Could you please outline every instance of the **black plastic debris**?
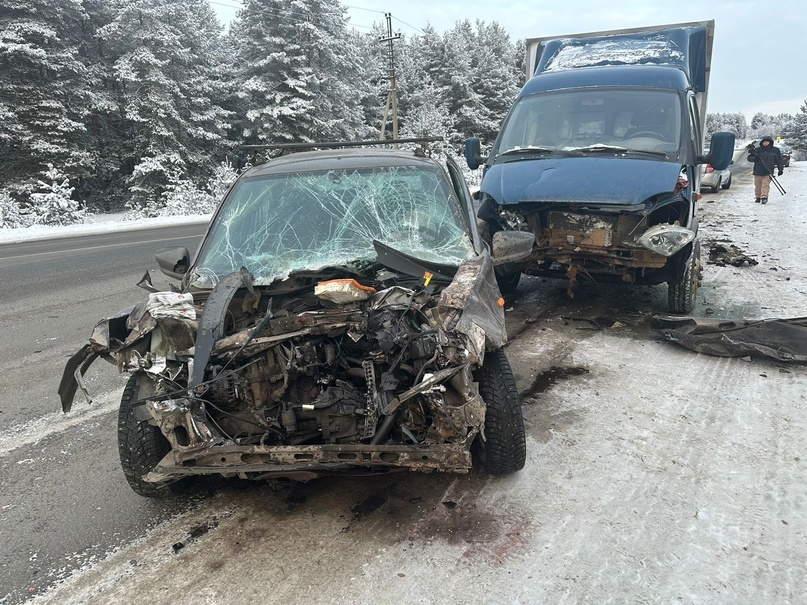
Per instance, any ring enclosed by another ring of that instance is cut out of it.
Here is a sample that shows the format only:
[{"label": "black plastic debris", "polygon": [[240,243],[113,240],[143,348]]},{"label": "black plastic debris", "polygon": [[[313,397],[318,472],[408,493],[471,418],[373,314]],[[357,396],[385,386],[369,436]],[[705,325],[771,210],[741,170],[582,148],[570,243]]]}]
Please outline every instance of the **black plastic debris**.
[{"label": "black plastic debris", "polygon": [[766,357],[785,362],[798,363],[807,363],[807,317],[778,319],[769,319],[749,321],[745,320],[710,319],[676,316],[652,316],[650,325],[664,338],[694,351],[710,355],[725,357]]},{"label": "black plastic debris", "polygon": [[709,259],[710,263],[720,266],[732,265],[739,267],[746,263],[750,266],[758,265],[757,260],[749,256],[739,248],[730,244],[723,244],[715,243],[710,246],[709,253]]}]

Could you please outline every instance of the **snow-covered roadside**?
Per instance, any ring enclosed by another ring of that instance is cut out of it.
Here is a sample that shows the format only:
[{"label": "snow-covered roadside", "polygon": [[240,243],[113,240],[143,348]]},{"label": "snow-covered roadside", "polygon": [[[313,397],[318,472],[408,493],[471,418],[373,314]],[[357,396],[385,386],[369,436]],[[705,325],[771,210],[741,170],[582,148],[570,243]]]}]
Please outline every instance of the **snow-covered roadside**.
[{"label": "snow-covered roadside", "polygon": [[100,214],[90,215],[85,223],[65,226],[45,226],[41,225],[16,229],[0,229],[0,244],[60,237],[66,237],[129,230],[143,229],[160,226],[185,224],[206,223],[210,220],[211,215],[176,216],[170,217],[145,218],[133,220],[124,220],[124,213],[106,215]]}]

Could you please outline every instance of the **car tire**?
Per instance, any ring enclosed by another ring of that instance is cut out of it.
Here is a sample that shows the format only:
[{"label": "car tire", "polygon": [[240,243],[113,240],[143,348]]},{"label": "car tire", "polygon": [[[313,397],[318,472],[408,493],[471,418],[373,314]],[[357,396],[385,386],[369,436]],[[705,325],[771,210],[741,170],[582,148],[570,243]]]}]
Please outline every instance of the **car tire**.
[{"label": "car tire", "polygon": [[722,179],[719,178],[718,181],[711,190],[712,193],[718,193],[721,187],[722,183]]},{"label": "car tire", "polygon": [[732,178],[730,174],[726,182],[721,185],[722,189],[726,190],[730,188],[731,184],[731,180]]},{"label": "car tire", "polygon": [[517,289],[521,275],[521,271],[505,274],[501,274],[496,270],[495,275],[497,284],[501,294],[505,296],[513,293]]},{"label": "car tire", "polygon": [[475,449],[487,473],[494,475],[510,474],[523,468],[526,460],[526,436],[521,403],[512,369],[502,349],[486,353],[483,365],[476,373],[480,394],[486,405],[484,435],[485,439],[476,438]]},{"label": "car tire", "polygon": [[701,264],[700,251],[700,241],[696,238],[693,243],[692,250],[688,259],[687,258],[685,269],[681,280],[669,283],[668,288],[668,308],[671,313],[680,314],[687,314],[691,313],[695,306],[697,296],[697,292],[700,281]]},{"label": "car tire", "polygon": [[184,481],[160,483],[147,482],[143,479],[171,449],[170,444],[156,425],[150,423],[150,417],[144,408],[141,400],[150,396],[156,392],[155,382],[143,371],[132,374],[125,386],[121,400],[118,417],[118,446],[121,465],[125,478],[133,490],[141,496],[150,497],[167,497],[184,487]]}]

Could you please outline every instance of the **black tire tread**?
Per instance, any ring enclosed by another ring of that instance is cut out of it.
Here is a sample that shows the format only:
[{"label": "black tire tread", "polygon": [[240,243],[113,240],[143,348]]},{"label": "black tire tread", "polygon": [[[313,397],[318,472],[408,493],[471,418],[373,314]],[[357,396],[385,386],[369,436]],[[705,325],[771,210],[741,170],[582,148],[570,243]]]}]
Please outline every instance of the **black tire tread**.
[{"label": "black tire tread", "polygon": [[509,474],[522,469],[526,460],[526,437],[521,403],[512,369],[503,350],[487,352],[483,365],[476,373],[481,396],[487,407],[485,422],[485,440],[483,448],[483,461],[485,469],[489,474],[498,475]]},{"label": "black tire tread", "polygon": [[684,274],[679,282],[671,282],[668,287],[668,308],[671,313],[680,314],[689,314],[694,310],[700,278],[700,249],[699,242],[695,240],[691,253],[686,263]]},{"label": "black tire tread", "polygon": [[514,293],[520,283],[521,271],[507,274],[495,273],[496,280],[501,294],[505,296]]},{"label": "black tire tread", "polygon": [[170,444],[158,427],[137,418],[137,406],[135,402],[154,393],[154,388],[149,386],[153,382],[142,372],[132,374],[125,386],[121,400],[118,418],[118,446],[121,465],[125,478],[133,490],[141,496],[150,497],[165,497],[174,492],[168,484],[163,484],[146,482],[141,478],[152,470],[171,448]]}]

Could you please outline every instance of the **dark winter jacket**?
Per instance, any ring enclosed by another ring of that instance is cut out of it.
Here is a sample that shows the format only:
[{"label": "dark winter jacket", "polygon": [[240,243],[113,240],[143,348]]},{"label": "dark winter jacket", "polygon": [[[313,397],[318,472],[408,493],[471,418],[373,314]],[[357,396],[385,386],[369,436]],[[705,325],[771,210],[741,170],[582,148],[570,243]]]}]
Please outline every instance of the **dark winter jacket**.
[{"label": "dark winter jacket", "polygon": [[[775,174],[774,170],[782,171],[784,167],[783,158],[779,148],[773,145],[773,139],[769,136],[765,136],[760,140],[760,146],[755,148],[748,156],[748,161],[754,163],[753,172],[754,176],[763,176]],[[770,142],[769,146],[763,147],[761,143],[766,140]]]}]

